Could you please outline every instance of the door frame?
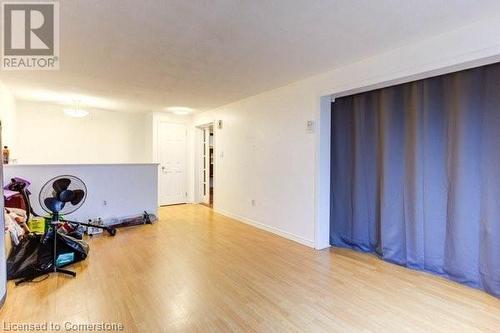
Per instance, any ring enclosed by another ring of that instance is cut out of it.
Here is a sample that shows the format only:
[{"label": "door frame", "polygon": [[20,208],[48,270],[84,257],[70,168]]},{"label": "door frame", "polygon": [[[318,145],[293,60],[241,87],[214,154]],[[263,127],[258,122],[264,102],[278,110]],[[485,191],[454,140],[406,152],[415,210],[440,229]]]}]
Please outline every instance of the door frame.
[{"label": "door frame", "polygon": [[194,171],[194,202],[199,204],[203,202],[203,196],[201,186],[201,181],[203,169],[203,133],[205,129],[211,126],[213,127],[213,146],[214,150],[213,163],[213,184],[214,190],[213,207],[215,207],[215,197],[217,173],[217,154],[218,152],[216,144],[217,140],[217,132],[216,128],[215,121],[205,123],[195,126],[195,133],[194,137],[195,141],[194,148],[194,162],[195,166]]},{"label": "door frame", "polygon": [[161,177],[162,169],[160,158],[161,155],[160,152],[162,146],[161,143],[161,125],[164,123],[179,125],[181,125],[185,128],[185,132],[184,149],[183,148],[184,156],[184,175],[183,180],[184,186],[184,190],[186,193],[184,203],[188,203],[188,169],[189,171],[188,163],[188,159],[189,155],[187,151],[188,145],[188,126],[185,122],[173,121],[165,119],[158,119],[156,126],[156,149],[155,153],[158,164],[158,206],[166,206],[161,204]]}]

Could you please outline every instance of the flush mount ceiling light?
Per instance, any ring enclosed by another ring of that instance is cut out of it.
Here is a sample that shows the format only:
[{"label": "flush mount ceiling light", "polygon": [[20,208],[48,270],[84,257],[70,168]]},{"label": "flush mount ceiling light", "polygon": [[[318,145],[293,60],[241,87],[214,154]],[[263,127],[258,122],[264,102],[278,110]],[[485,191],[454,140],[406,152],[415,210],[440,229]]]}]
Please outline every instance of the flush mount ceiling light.
[{"label": "flush mount ceiling light", "polygon": [[28,86],[13,84],[11,89],[15,97],[21,100],[25,100],[39,102],[53,103],[71,108],[75,108],[74,101],[79,101],[82,106],[94,109],[100,109],[116,111],[120,111],[127,108],[126,104],[117,100],[106,97],[100,97],[102,96],[84,94],[76,91],[54,90],[48,90],[35,88]]},{"label": "flush mount ceiling light", "polygon": [[173,107],[168,107],[167,110],[175,114],[180,115],[185,115],[189,114],[194,111],[193,110],[192,108],[179,106],[171,106]]},{"label": "flush mount ceiling light", "polygon": [[89,112],[80,108],[80,102],[78,101],[75,102],[75,106],[74,108],[70,108],[64,109],[64,113],[68,116],[79,118],[82,118],[88,115],[89,113]]}]

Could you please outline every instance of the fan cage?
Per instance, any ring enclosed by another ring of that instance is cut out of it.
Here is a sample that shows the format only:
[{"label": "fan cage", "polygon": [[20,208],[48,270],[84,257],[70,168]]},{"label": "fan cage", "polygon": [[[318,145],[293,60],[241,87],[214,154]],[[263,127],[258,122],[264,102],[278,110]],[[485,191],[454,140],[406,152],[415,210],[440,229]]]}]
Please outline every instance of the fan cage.
[{"label": "fan cage", "polygon": [[74,212],[82,206],[86,199],[87,195],[87,188],[84,182],[79,178],[73,175],[59,175],[47,181],[42,187],[39,194],[39,203],[42,209],[49,214],[54,214],[51,210],[47,208],[44,202],[45,198],[55,197],[55,190],[53,187],[54,182],[60,179],[68,178],[71,181],[67,189],[70,190],[83,190],[84,194],[83,198],[77,205],[73,205],[69,202],[65,204],[64,208],[57,213],[60,215],[66,215],[70,214]]}]

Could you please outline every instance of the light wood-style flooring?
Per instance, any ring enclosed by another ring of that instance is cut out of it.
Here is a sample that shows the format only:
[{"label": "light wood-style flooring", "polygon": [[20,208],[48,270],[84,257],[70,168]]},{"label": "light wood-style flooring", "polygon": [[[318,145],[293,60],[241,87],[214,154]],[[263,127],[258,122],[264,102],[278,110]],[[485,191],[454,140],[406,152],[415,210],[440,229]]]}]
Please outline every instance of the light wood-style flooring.
[{"label": "light wood-style flooring", "polygon": [[7,301],[0,313],[0,322],[63,323],[95,323],[100,322],[123,323],[126,332],[428,332],[500,332],[500,300],[485,293],[438,277],[389,264],[369,255],[339,249],[315,250],[214,213],[211,209],[200,205],[183,205],[160,208],[160,221],[155,224],[119,230],[116,237],[100,236],[90,240],[91,252],[87,260],[72,267],[79,275],[75,278],[52,275],[44,281],[16,287],[9,282]]}]

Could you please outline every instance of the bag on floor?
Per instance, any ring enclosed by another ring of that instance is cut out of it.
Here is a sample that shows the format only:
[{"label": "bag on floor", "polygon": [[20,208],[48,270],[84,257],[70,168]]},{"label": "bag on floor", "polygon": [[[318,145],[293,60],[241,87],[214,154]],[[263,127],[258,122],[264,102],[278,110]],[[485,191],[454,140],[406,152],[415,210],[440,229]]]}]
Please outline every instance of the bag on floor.
[{"label": "bag on floor", "polygon": [[31,234],[25,237],[14,247],[12,249],[7,259],[6,265],[7,273],[7,279],[15,279],[27,276],[33,276],[39,266],[38,258],[39,248],[41,244],[41,235]]},{"label": "bag on floor", "polygon": [[[53,270],[53,233],[48,231],[44,236],[34,234],[24,238],[17,246],[13,248],[7,260],[7,278],[8,280],[38,276],[43,273],[47,273]],[[84,260],[88,256],[89,246],[85,241],[76,239],[70,236],[64,234],[58,233],[57,242],[57,254],[58,262],[61,263],[58,267],[63,267]],[[61,259],[71,257],[70,261]],[[68,254],[74,254],[69,257]]]}]

